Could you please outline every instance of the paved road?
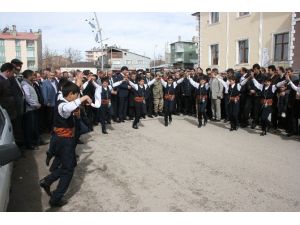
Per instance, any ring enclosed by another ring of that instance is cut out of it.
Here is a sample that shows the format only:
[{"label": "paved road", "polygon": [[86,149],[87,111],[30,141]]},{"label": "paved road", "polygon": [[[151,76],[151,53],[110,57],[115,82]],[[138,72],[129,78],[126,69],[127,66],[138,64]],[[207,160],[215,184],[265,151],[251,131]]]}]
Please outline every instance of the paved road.
[{"label": "paved road", "polygon": [[[163,119],[159,118],[143,120],[139,130],[131,129],[131,123],[113,124],[109,135],[103,135],[98,128],[92,133],[83,137],[87,144],[79,146],[77,150],[80,158],[72,183],[66,197],[69,198],[69,204],[59,209],[50,209],[47,203],[48,199],[45,193],[40,190],[37,183],[39,179],[47,174],[47,169],[44,163],[46,146],[35,152],[28,152],[25,158],[18,161],[15,167],[11,200],[9,206],[9,211],[300,211],[300,155],[299,140],[270,134],[260,138],[258,130],[240,130],[236,132],[229,132],[223,123],[210,123],[204,128],[197,128],[195,118],[187,117],[175,117],[172,124],[168,127],[163,127]],[[105,164],[107,169],[103,170]]]}]

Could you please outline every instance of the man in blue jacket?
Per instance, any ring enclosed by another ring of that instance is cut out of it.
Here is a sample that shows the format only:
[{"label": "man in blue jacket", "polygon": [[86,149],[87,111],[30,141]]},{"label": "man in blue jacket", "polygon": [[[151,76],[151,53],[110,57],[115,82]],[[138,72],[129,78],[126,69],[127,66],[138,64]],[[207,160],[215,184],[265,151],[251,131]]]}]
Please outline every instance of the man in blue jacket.
[{"label": "man in blue jacket", "polygon": [[46,118],[47,123],[47,127],[49,130],[50,133],[52,130],[53,116],[55,103],[55,99],[57,91],[57,82],[54,76],[54,72],[50,72],[48,76],[48,79],[44,81],[41,87],[42,89],[42,93],[44,101],[44,104],[46,108],[46,114],[47,120]]}]

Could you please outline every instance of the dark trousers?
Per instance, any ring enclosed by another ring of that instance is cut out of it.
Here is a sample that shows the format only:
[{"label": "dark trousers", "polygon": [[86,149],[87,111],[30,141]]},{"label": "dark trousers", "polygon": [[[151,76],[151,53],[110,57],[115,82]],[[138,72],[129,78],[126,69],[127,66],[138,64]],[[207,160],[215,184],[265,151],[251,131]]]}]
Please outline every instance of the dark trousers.
[{"label": "dark trousers", "polygon": [[260,98],[256,96],[255,97],[249,96],[248,96],[246,100],[245,107],[244,106],[244,111],[245,125],[248,125],[249,116],[251,115],[252,120],[253,118],[253,122],[256,126],[259,122],[259,114],[261,105],[260,102]]},{"label": "dark trousers", "polygon": [[16,118],[11,121],[13,129],[14,138],[16,143],[19,147],[25,144],[24,135],[24,124],[23,115],[18,115]]},{"label": "dark trousers", "polygon": [[180,95],[176,95],[175,97],[176,107],[176,113],[182,113],[183,112],[182,109],[182,105],[181,96]]},{"label": "dark trousers", "polygon": [[230,101],[228,105],[228,113],[231,126],[231,128],[235,129],[237,128],[239,119],[238,119],[240,107],[239,101],[235,102],[236,101]]},{"label": "dark trousers", "polygon": [[202,118],[203,118],[205,123],[207,122],[207,118],[206,111],[207,101],[198,100],[198,120],[199,124],[203,125],[202,124]]},{"label": "dark trousers", "polygon": [[271,124],[271,120],[269,120],[269,116],[271,115],[272,111],[272,106],[261,106],[261,126],[263,131],[267,131],[267,129],[270,125]]},{"label": "dark trousers", "polygon": [[28,147],[34,146],[38,145],[39,140],[39,136],[38,117],[37,110],[31,110],[33,111],[29,111],[24,114],[24,128],[25,146]]},{"label": "dark trousers", "polygon": [[52,195],[50,200],[53,204],[61,200],[63,196],[66,192],[73,176],[74,170],[77,164],[76,160],[75,147],[74,138],[63,138],[59,137],[54,134],[51,139],[52,151],[54,152],[55,158],[51,167],[51,173],[44,178],[46,183],[50,185],[57,180],[59,180],[56,190],[52,192]]},{"label": "dark trousers", "polygon": [[165,100],[164,103],[164,117],[165,121],[168,121],[168,118],[170,122],[172,119],[172,115],[174,108],[174,100]]},{"label": "dark trousers", "polygon": [[152,115],[153,113],[153,97],[151,96],[146,99],[146,103],[147,115]]},{"label": "dark trousers", "polygon": [[192,109],[191,98],[193,97],[189,96],[183,96],[183,112],[186,114],[190,114],[192,113]]},{"label": "dark trousers", "polygon": [[126,119],[127,114],[128,102],[128,97],[119,97],[119,103],[118,107],[119,113],[119,118],[121,121]]},{"label": "dark trousers", "polygon": [[41,134],[48,131],[46,116],[46,108],[45,106],[41,106],[37,111],[38,115],[38,121],[39,129],[39,133]]},{"label": "dark trousers", "polygon": [[274,99],[273,97],[272,112],[272,125],[274,129],[277,129],[278,125],[278,108],[277,106],[278,100],[276,96]]},{"label": "dark trousers", "polygon": [[108,105],[104,105],[102,104],[99,110],[99,120],[101,124],[102,128],[102,129],[106,129],[106,122],[110,122],[111,120],[111,113],[112,109]]},{"label": "dark trousers", "polygon": [[51,132],[53,128],[53,121],[54,111],[54,107],[48,107],[48,105],[45,109],[46,113],[47,129],[48,132]]},{"label": "dark trousers", "polygon": [[113,120],[116,120],[118,116],[118,97],[117,95],[113,95],[112,93],[111,98],[111,115]]},{"label": "dark trousers", "polygon": [[133,125],[137,125],[140,121],[140,117],[144,115],[145,115],[146,111],[146,105],[142,102],[135,102],[135,118],[133,122]]},{"label": "dark trousers", "polygon": [[223,111],[224,119],[227,120],[229,119],[229,96],[228,94],[224,94],[223,97],[223,105],[224,103],[223,108],[224,106]]},{"label": "dark trousers", "polygon": [[287,107],[286,117],[287,123],[287,128],[286,132],[292,134],[297,134],[298,132],[298,117],[296,113],[295,107]]}]

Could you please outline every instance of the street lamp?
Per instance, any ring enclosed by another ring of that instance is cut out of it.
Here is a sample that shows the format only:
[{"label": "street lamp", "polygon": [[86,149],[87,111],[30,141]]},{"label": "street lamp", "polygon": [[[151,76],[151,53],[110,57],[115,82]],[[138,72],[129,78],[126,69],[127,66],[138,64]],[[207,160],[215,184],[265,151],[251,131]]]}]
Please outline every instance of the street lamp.
[{"label": "street lamp", "polygon": [[[96,22],[97,28],[97,33],[95,39],[96,42],[99,43],[100,43],[101,51],[101,70],[103,71],[104,62],[102,61],[104,61],[103,57],[104,59],[103,42],[104,40],[108,40],[110,38],[102,39],[102,29],[100,27],[98,19],[96,12],[94,12],[95,19],[94,18],[90,21],[86,19],[87,23],[88,22],[92,29],[96,29],[95,23],[91,22],[95,20]],[[93,31],[94,33],[94,30]]]},{"label": "street lamp", "polygon": [[156,56],[155,55],[155,50],[157,46],[158,48],[158,45],[155,45],[154,48],[154,75],[156,70],[155,65],[155,60]]}]

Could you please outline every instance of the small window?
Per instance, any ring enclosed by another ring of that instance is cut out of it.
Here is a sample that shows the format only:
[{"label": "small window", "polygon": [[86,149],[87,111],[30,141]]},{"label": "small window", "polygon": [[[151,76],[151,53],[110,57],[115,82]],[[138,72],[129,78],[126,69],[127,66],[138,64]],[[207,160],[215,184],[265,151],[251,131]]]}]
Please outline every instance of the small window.
[{"label": "small window", "polygon": [[278,34],[274,35],[275,46],[274,47],[274,61],[284,61],[288,60],[288,53],[289,37],[289,33],[280,33],[282,34]]},{"label": "small window", "polygon": [[34,41],[28,40],[27,41],[27,47],[34,47]]},{"label": "small window", "polygon": [[16,51],[16,57],[19,58],[21,57],[21,52],[20,51]]},{"label": "small window", "polygon": [[143,64],[143,60],[138,60],[138,65],[142,65]]},{"label": "small window", "polygon": [[126,60],[126,63],[127,65],[131,65],[132,64],[132,60]]},{"label": "small window", "polygon": [[242,40],[238,42],[238,49],[239,47],[238,52],[239,56],[238,63],[240,64],[244,63],[248,63],[248,57],[249,49],[248,40]]},{"label": "small window", "polygon": [[0,40],[0,46],[4,46],[4,40]]},{"label": "small window", "polygon": [[34,51],[27,51],[27,57],[35,57]]},{"label": "small window", "polygon": [[211,12],[211,16],[210,20],[211,24],[218,23],[219,21],[219,12]]},{"label": "small window", "polygon": [[17,40],[15,41],[16,47],[20,47],[21,46],[20,43],[21,43],[20,40]]},{"label": "small window", "polygon": [[27,64],[29,68],[31,68],[35,67],[35,61],[27,61]]},{"label": "small window", "polygon": [[219,45],[217,44],[213,45],[210,46],[211,56],[211,65],[218,65],[219,53]]},{"label": "small window", "polygon": [[239,12],[239,17],[241,17],[246,16],[250,14],[250,12]]}]

